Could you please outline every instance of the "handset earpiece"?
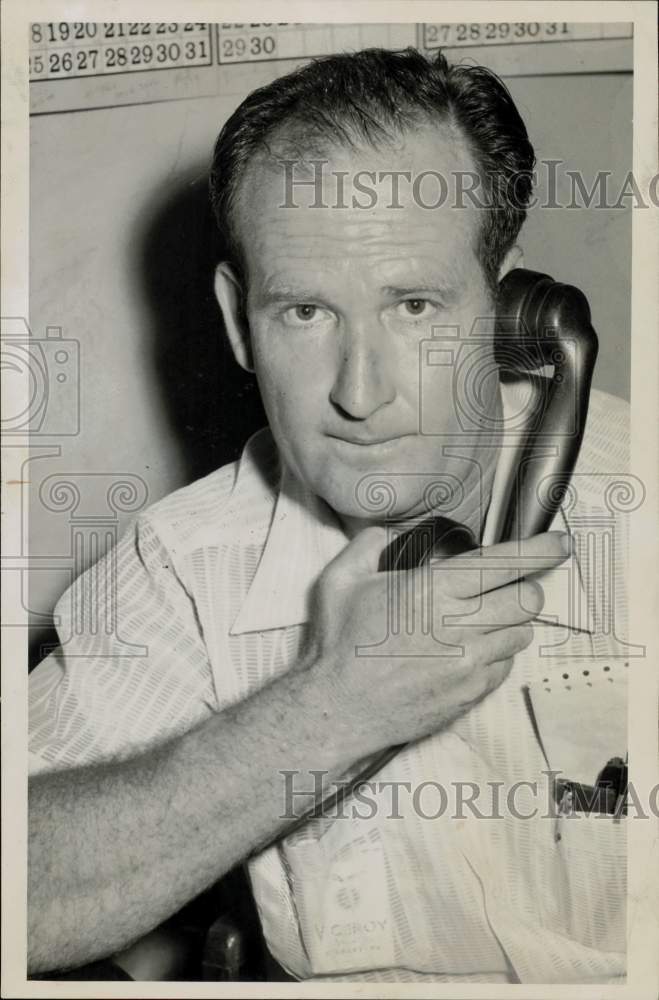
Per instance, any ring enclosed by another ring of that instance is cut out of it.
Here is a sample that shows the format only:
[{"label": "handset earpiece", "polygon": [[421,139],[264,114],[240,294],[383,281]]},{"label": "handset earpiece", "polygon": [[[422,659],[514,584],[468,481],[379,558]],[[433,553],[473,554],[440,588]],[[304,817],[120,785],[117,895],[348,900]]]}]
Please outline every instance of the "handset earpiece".
[{"label": "handset earpiece", "polygon": [[499,362],[502,379],[524,380],[531,393],[532,405],[522,451],[503,528],[502,539],[527,538],[548,529],[563,499],[578,456],[585,428],[592,377],[598,351],[598,338],[592,326],[588,300],[577,287],[556,282],[548,274],[515,268],[500,282],[495,335],[495,358]]}]

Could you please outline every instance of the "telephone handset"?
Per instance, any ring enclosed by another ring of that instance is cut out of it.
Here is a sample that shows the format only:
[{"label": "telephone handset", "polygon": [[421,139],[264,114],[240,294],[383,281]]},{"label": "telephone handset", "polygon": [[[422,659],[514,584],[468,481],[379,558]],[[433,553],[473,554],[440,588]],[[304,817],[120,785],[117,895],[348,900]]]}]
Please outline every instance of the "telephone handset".
[{"label": "telephone handset", "polygon": [[[502,381],[523,381],[529,403],[518,464],[508,492],[508,505],[497,542],[530,537],[547,530],[563,499],[578,455],[586,420],[592,375],[599,347],[586,298],[576,287],[559,283],[546,274],[524,269],[514,269],[505,276],[499,287],[495,333],[495,355]],[[478,547],[470,531],[448,517],[433,515],[392,541],[383,552],[379,569],[389,571],[415,568],[430,558],[447,558]],[[287,830],[287,836],[314,815],[326,814],[402,750],[403,745],[390,747],[365,762],[358,774],[316,805]]]},{"label": "telephone handset", "polygon": [[[556,282],[546,274],[524,269],[514,269],[505,276],[499,286],[495,335],[495,355],[503,382],[524,382],[529,399],[525,435],[514,480],[509,485],[507,514],[497,541],[527,538],[547,530],[562,501],[579,452],[586,420],[591,381],[598,350],[597,336],[591,324],[588,301],[578,288]],[[432,556],[447,557],[477,547],[469,531],[447,517],[435,516],[426,519],[409,532],[396,538],[383,553],[379,568],[387,570],[412,568]],[[549,366],[551,374],[543,374]]]}]

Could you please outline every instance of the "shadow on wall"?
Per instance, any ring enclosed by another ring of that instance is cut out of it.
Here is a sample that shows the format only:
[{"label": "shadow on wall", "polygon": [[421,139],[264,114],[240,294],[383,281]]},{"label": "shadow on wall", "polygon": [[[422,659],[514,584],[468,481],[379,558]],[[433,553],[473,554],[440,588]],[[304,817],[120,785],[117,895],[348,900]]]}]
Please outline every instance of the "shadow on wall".
[{"label": "shadow on wall", "polygon": [[213,290],[213,277],[216,261],[223,258],[223,246],[209,206],[206,176],[180,185],[152,215],[144,233],[141,262],[146,295],[152,315],[152,345],[155,374],[174,437],[181,452],[188,483],[239,457],[246,439],[266,422],[255,379],[239,367],[233,358]]},{"label": "shadow on wall", "polygon": [[[145,337],[150,346],[153,369],[148,380],[156,383],[176,448],[180,449],[184,477],[182,486],[239,457],[247,437],[266,423],[255,378],[241,369],[234,360],[213,290],[213,277],[216,261],[222,258],[223,247],[208,202],[207,179],[197,172],[193,181],[183,179],[147,212],[147,223],[137,237],[140,282],[152,320]],[[28,659],[30,671],[59,643],[54,627],[40,626],[30,628]]]}]

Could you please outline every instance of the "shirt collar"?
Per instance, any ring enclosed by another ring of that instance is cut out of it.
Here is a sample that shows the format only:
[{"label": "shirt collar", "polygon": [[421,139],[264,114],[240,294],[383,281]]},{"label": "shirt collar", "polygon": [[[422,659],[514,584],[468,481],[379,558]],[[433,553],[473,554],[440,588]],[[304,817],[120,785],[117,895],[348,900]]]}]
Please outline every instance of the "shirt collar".
[{"label": "shirt collar", "polygon": [[[234,635],[304,624],[309,620],[309,604],[312,584],[327,565],[347,545],[348,537],[335,514],[324,501],[305,488],[282,463],[281,486],[276,500],[272,519],[259,564],[245,599],[230,631]],[[590,631],[581,624],[588,621],[587,599],[578,557],[574,554],[557,569],[536,575],[545,592],[545,606],[540,618],[542,622]],[[498,462],[483,536],[486,544],[493,531],[494,520],[500,515],[500,499],[505,495],[505,486],[516,449],[503,447]],[[518,404],[513,387],[502,385],[503,417]],[[565,512],[560,508],[552,521],[551,530],[570,531]]]},{"label": "shirt collar", "polygon": [[309,603],[311,585],[325,567],[347,544],[348,539],[336,516],[326,503],[305,488],[283,464],[281,486],[276,502],[272,520],[261,558],[245,600],[231,630],[231,635],[284,627],[304,623],[309,619]]}]

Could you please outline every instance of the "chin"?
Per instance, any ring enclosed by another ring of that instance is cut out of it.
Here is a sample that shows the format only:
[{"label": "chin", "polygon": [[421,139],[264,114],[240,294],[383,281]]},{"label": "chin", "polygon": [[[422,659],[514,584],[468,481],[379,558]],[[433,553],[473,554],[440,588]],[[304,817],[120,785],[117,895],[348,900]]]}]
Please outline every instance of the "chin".
[{"label": "chin", "polygon": [[417,495],[408,497],[397,494],[391,477],[384,473],[367,473],[355,479],[353,489],[349,492],[344,489],[340,491],[320,489],[316,491],[339,517],[372,522],[376,524],[389,519],[403,519],[427,512],[423,502]]},{"label": "chin", "polygon": [[447,469],[440,473],[417,472],[421,468],[426,470],[442,464],[442,456],[419,454],[414,441],[405,444],[406,453],[379,458],[382,464],[367,461],[356,463],[350,451],[347,461],[337,460],[337,456],[322,449],[315,455],[298,456],[312,460],[296,462],[297,474],[309,490],[324,500],[338,516],[377,523],[385,519],[401,519],[424,514],[438,503],[446,502],[447,497],[435,492],[447,475],[451,482],[456,480],[456,469]]}]

